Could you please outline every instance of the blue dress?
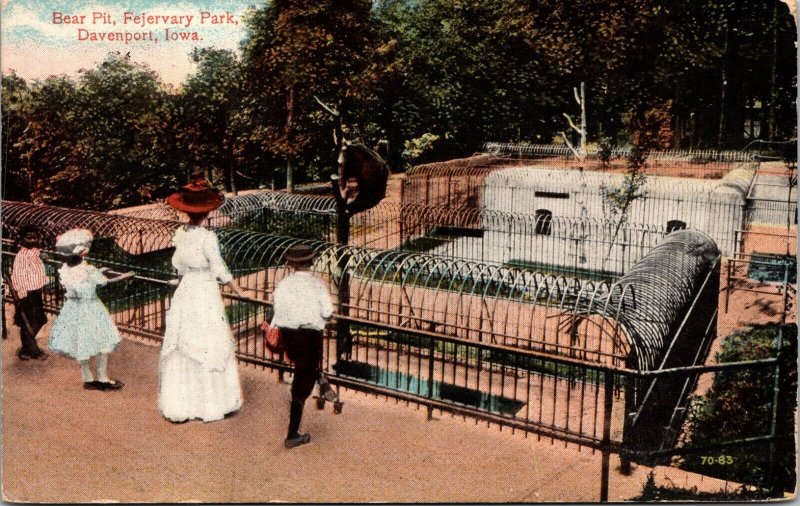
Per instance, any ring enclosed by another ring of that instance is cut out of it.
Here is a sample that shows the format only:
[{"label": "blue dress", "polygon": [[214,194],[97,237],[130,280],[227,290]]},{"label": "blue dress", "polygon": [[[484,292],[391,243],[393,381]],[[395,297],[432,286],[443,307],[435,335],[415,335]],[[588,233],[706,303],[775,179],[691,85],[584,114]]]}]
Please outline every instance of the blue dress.
[{"label": "blue dress", "polygon": [[114,351],[122,339],[108,311],[102,302],[97,297],[95,287],[105,285],[109,280],[96,268],[84,262],[76,266],[63,265],[58,271],[60,280],[66,291],[64,304],[53,326],[49,347],[53,351],[70,357],[79,361],[84,361],[95,355]]}]

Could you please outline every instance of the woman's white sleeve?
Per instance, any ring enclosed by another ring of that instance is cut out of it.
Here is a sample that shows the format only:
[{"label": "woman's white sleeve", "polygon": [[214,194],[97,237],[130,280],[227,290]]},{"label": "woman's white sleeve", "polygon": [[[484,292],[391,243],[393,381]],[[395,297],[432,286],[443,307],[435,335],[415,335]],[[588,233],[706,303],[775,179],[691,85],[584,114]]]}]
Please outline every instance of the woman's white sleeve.
[{"label": "woman's white sleeve", "polygon": [[204,253],[209,262],[210,269],[213,275],[222,283],[227,283],[232,280],[232,276],[222,258],[218,241],[216,236],[213,232],[209,232],[208,236],[204,242]]},{"label": "woman's white sleeve", "polygon": [[[179,276],[185,275],[185,267],[178,257],[174,252],[171,259],[171,263],[176,270]],[[171,246],[177,250],[178,244],[182,239],[184,233],[182,228],[177,228],[171,242]]]}]

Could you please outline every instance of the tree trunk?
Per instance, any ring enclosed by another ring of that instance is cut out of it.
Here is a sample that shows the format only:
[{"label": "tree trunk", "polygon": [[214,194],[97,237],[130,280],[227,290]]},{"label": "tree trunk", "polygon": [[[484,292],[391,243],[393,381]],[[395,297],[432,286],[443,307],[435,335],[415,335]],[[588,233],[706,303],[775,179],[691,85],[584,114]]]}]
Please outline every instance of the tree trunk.
[{"label": "tree trunk", "polygon": [[741,14],[739,2],[735,1],[731,3],[730,13],[727,22],[723,69],[722,98],[718,144],[720,148],[731,147],[737,147],[741,145],[743,138],[745,111],[745,103],[742,62],[739,54],[741,22],[740,18]]},{"label": "tree trunk", "polygon": [[[285,129],[285,133],[286,143],[290,142],[291,136],[291,131],[293,126],[294,106],[294,85],[290,85],[287,90],[286,103],[287,119]],[[288,193],[294,193],[294,183],[293,172],[294,170],[291,159],[287,157],[286,164],[286,188]]]},{"label": "tree trunk", "polygon": [[291,161],[287,159],[286,166],[286,188],[288,193],[294,193],[294,180],[293,175],[294,169]]},{"label": "tree trunk", "polygon": [[725,123],[726,119],[725,115],[726,103],[726,95],[728,72],[728,63],[729,59],[728,54],[728,50],[730,35],[730,22],[726,20],[726,33],[723,51],[723,62],[721,76],[720,109],[717,142],[717,149],[721,149],[722,147],[725,129]]},{"label": "tree trunk", "polygon": [[585,86],[585,82],[581,80],[580,87],[580,102],[581,112],[580,149],[581,155],[585,157],[587,152],[586,150],[587,140],[587,129],[586,106]]},{"label": "tree trunk", "polygon": [[235,178],[236,166],[235,157],[229,156],[228,162],[225,169],[226,175],[227,190],[235,195],[239,194],[238,193]]},{"label": "tree trunk", "polygon": [[778,9],[777,6],[778,0],[773,0],[772,11],[772,56],[771,83],[769,105],[769,112],[767,125],[768,133],[768,137],[770,141],[774,141],[775,125],[775,111],[777,99],[776,87],[777,71],[777,13]]}]

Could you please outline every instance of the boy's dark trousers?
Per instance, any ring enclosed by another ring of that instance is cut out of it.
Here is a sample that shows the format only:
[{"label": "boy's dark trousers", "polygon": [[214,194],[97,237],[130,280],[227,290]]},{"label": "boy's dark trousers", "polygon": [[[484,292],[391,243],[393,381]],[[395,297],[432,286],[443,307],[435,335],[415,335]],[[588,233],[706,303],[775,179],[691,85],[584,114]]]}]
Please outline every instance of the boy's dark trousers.
[{"label": "boy's dark trousers", "polygon": [[311,393],[319,375],[322,356],[323,335],[321,330],[305,329],[295,329],[281,328],[280,330],[287,357],[295,364],[295,369],[291,387],[291,394],[292,398],[290,410],[290,418],[287,438],[297,437],[303,411],[304,403]]},{"label": "boy's dark trousers", "polygon": [[20,334],[22,347],[21,353],[31,356],[36,356],[42,353],[36,342],[35,337],[47,321],[43,305],[42,290],[37,290],[29,291],[25,297],[17,301],[15,309],[14,323],[20,327]]}]

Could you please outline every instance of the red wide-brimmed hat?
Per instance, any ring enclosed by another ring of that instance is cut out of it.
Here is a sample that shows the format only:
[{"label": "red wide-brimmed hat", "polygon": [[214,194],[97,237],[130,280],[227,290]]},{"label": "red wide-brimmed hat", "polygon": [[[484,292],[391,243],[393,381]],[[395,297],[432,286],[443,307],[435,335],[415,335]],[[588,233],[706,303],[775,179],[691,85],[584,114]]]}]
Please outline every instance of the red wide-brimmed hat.
[{"label": "red wide-brimmed hat", "polygon": [[181,190],[169,196],[166,201],[170,206],[180,211],[191,213],[198,213],[209,212],[220,207],[224,201],[225,197],[219,190],[215,189],[205,177],[202,172],[197,172],[192,175],[192,181],[188,184],[182,187]]}]

